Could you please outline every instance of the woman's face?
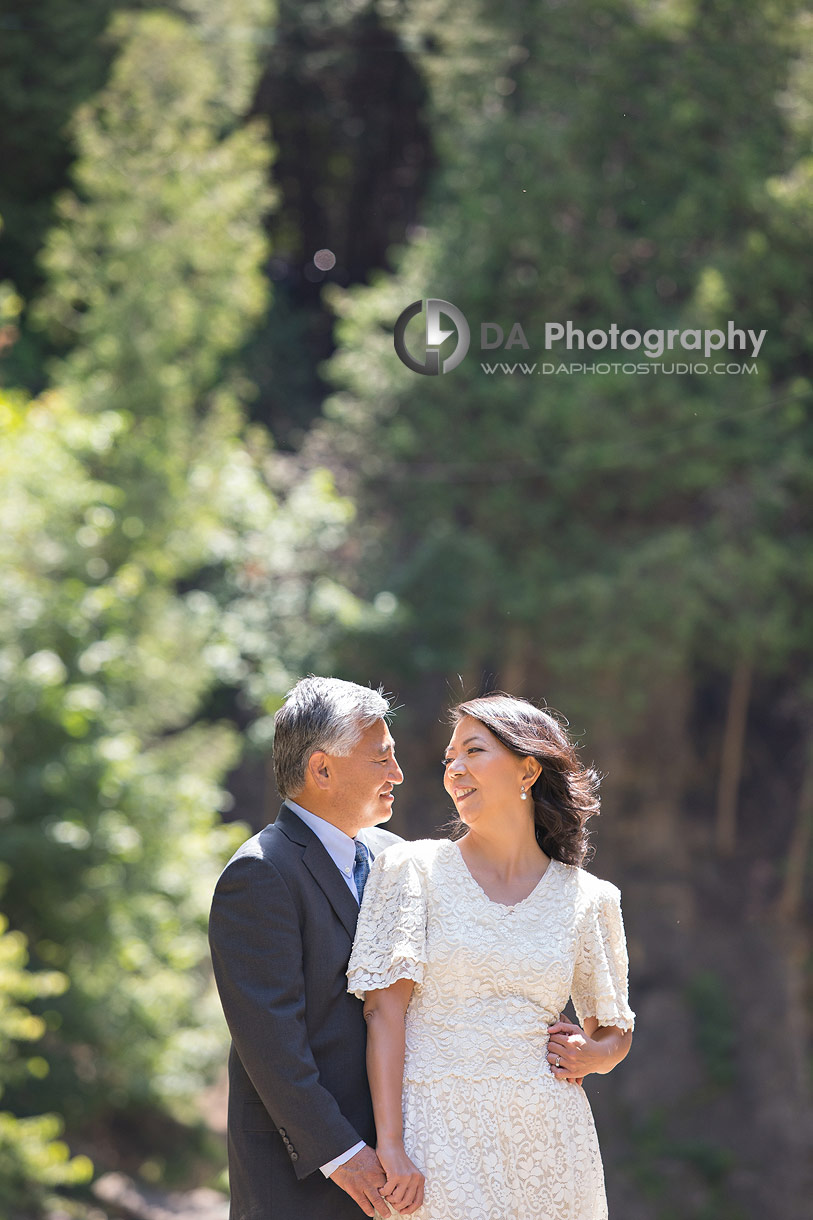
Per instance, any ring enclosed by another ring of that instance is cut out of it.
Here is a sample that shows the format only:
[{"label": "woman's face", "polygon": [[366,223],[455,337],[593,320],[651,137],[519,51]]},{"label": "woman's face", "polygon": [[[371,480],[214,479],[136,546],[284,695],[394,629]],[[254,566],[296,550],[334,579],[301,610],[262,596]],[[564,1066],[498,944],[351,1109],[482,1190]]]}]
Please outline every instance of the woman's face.
[{"label": "woman's face", "polygon": [[[540,768],[527,758],[520,757],[505,746],[479,720],[466,715],[456,726],[444,757],[444,787],[453,799],[460,819],[469,826],[483,817],[497,816],[512,808],[523,808],[520,794],[523,788],[527,790]],[[532,812],[533,806],[529,800],[524,807]]]}]

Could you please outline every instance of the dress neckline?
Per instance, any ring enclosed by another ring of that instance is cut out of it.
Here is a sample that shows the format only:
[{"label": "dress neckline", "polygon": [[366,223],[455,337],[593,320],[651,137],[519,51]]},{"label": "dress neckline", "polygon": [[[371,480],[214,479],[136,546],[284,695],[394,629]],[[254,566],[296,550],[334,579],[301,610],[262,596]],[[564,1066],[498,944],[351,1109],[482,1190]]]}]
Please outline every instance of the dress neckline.
[{"label": "dress neckline", "polygon": [[465,875],[470,882],[488,903],[505,911],[513,911],[529,902],[537,895],[557,861],[551,857],[545,871],[531,892],[524,898],[515,903],[509,904],[490,898],[471,872],[463,856],[458,842],[450,840],[451,845]]}]

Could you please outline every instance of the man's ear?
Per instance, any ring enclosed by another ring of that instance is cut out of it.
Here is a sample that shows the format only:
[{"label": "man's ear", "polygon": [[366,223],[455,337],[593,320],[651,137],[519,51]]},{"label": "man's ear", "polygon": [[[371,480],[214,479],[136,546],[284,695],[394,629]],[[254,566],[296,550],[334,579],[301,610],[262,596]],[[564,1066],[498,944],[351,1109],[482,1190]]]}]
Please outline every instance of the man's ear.
[{"label": "man's ear", "polygon": [[318,789],[323,790],[328,788],[333,775],[329,757],[324,751],[316,751],[308,758],[307,771],[310,779]]}]

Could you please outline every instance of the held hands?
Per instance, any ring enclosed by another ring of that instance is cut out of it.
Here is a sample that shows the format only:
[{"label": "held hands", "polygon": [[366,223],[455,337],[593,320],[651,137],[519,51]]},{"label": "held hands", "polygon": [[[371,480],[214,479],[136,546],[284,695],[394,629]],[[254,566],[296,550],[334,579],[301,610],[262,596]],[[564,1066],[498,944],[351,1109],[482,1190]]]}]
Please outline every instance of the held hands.
[{"label": "held hands", "polygon": [[420,1207],[423,1201],[424,1177],[407,1156],[400,1142],[387,1145],[379,1145],[377,1153],[367,1145],[331,1174],[331,1179],[351,1196],[368,1217],[390,1217],[392,1213],[385,1200],[389,1201],[395,1211],[403,1215],[409,1215]]},{"label": "held hands", "polygon": [[[589,1037],[580,1026],[569,1021],[559,1020],[548,1026],[549,1039],[547,1057],[552,1073],[556,1078],[581,1085],[585,1076],[593,1072],[602,1072],[606,1070],[608,1058],[607,1047]],[[557,1056],[560,1067],[556,1066]]]},{"label": "held hands", "polygon": [[400,1215],[410,1215],[423,1204],[425,1177],[417,1168],[405,1152],[402,1141],[385,1142],[380,1141],[377,1147],[378,1158],[386,1174],[386,1184],[380,1188],[380,1193]]},{"label": "held hands", "polygon": [[371,1147],[366,1146],[342,1165],[337,1168],[330,1176],[333,1181],[352,1197],[365,1214],[369,1217],[379,1216],[388,1217],[391,1213],[378,1191],[385,1186],[387,1179],[377,1155]]}]

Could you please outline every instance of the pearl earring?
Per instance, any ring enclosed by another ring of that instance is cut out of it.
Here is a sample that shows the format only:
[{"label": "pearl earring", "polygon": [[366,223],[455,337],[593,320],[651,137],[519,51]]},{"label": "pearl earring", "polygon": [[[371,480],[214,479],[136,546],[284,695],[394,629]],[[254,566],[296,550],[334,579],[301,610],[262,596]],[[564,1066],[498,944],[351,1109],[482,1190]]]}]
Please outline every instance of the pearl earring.
[{"label": "pearl earring", "polygon": [[527,800],[527,794],[524,788],[522,789],[521,790],[520,799],[525,800]]}]

